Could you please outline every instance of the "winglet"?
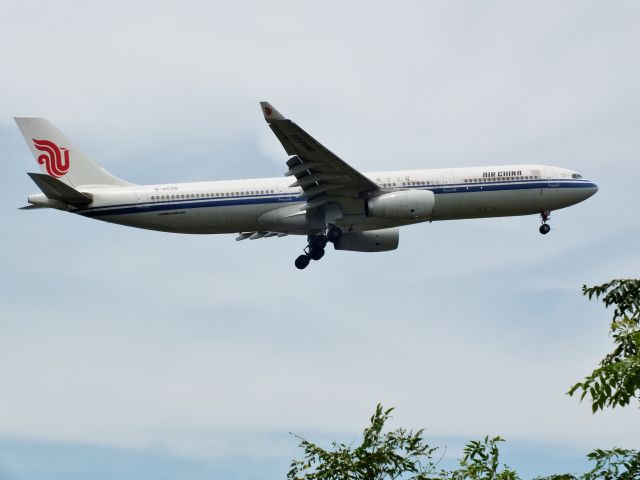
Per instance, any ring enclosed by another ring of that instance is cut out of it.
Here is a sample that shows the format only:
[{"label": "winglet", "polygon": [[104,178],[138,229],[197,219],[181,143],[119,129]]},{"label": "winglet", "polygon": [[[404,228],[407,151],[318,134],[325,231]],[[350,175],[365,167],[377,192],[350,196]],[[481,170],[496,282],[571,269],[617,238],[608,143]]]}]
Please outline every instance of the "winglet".
[{"label": "winglet", "polygon": [[260,103],[265,120],[269,122],[276,120],[284,120],[287,119],[269,103],[264,101]]}]

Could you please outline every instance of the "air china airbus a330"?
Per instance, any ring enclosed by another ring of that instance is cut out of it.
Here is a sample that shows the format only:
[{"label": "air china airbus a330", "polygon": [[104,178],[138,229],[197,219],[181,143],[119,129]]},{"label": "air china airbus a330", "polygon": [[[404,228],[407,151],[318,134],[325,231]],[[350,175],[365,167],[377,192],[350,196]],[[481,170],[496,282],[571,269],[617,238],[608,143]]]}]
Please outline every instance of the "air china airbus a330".
[{"label": "air china airbus a330", "polygon": [[43,173],[28,173],[43,193],[29,196],[27,209],[48,207],[122,225],[168,232],[202,234],[239,233],[238,240],[290,235],[306,235],[308,243],[303,253],[294,261],[297,269],[303,269],[313,260],[321,260],[330,241],[336,250],[368,252],[390,251],[398,247],[400,226],[430,221],[539,214],[542,222],[539,233],[546,234],[551,230],[547,222],[551,211],[577,204],[595,194],[597,186],[574,171],[563,168],[538,165],[516,165],[360,173],[327,149],[291,120],[287,119],[266,101],[261,106],[265,119],[289,156],[284,178],[148,185],[135,185],[111,175],[78,150],[66,136],[44,118],[16,118],[17,124]]}]

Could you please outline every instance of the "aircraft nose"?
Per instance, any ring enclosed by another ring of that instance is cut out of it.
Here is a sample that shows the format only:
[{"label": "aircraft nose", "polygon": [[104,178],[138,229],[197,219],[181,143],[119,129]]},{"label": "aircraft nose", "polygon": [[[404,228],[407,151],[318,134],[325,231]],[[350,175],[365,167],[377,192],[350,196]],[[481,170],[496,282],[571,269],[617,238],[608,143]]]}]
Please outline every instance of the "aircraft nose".
[{"label": "aircraft nose", "polygon": [[589,182],[587,187],[585,188],[586,192],[585,191],[586,195],[585,198],[588,198],[592,196],[598,191],[598,187],[595,183],[591,182]]}]

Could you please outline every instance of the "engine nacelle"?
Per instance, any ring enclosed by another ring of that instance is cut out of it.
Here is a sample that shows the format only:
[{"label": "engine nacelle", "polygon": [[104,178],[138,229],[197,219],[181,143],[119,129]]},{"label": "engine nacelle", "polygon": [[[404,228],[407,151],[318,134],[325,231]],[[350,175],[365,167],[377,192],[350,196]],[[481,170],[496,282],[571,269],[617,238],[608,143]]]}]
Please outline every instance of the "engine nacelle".
[{"label": "engine nacelle", "polygon": [[431,218],[435,202],[435,198],[433,192],[428,190],[406,190],[387,193],[370,199],[367,203],[367,214],[369,217],[401,220],[426,220]]},{"label": "engine nacelle", "polygon": [[359,232],[343,233],[340,239],[334,245],[335,250],[340,250],[366,252],[377,252],[394,250],[398,247],[399,241],[399,228],[391,228]]}]

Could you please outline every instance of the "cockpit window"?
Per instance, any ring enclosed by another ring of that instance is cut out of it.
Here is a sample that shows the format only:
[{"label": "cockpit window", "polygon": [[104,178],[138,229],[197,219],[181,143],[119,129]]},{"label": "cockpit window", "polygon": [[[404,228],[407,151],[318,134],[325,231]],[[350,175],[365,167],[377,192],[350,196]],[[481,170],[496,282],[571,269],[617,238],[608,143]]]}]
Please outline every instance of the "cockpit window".
[{"label": "cockpit window", "polygon": [[572,178],[575,179],[580,179],[583,177],[579,174],[575,173],[573,175],[572,173]]}]

